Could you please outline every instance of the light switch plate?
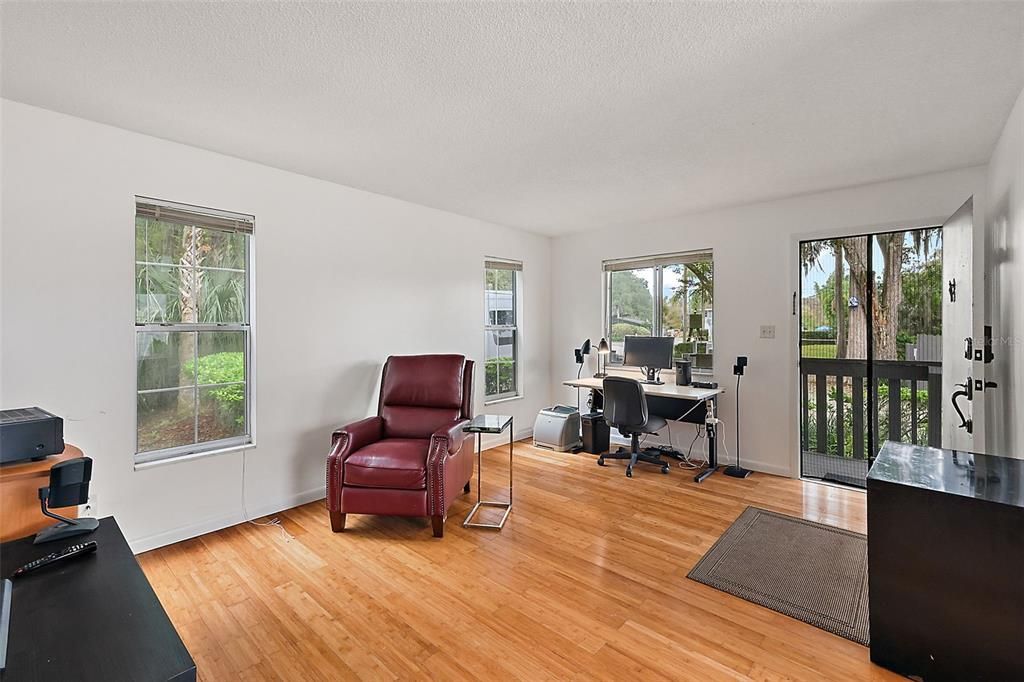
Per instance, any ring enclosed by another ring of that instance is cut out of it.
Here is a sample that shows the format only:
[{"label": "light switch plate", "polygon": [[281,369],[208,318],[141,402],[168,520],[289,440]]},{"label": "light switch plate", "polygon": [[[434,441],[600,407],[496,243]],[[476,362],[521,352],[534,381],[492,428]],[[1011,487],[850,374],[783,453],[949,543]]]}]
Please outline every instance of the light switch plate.
[{"label": "light switch plate", "polygon": [[774,339],[776,336],[776,329],[775,325],[760,325],[760,338],[765,339]]}]

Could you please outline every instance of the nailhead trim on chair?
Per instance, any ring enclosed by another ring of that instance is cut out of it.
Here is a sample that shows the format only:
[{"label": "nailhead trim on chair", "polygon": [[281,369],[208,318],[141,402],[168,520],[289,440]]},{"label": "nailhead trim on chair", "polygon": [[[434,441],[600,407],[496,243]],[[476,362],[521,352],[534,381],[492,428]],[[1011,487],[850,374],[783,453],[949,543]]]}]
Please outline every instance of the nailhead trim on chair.
[{"label": "nailhead trim on chair", "polygon": [[337,490],[340,490],[342,483],[342,461],[340,454],[347,448],[349,440],[349,435],[344,432],[338,434],[331,451],[327,458],[326,477],[326,489],[328,493],[326,497],[326,506],[331,511],[340,511],[340,495],[338,496],[339,500],[335,501],[330,493],[331,488],[332,473],[337,483]]},{"label": "nailhead trim on chair", "polygon": [[431,516],[447,514],[444,508],[444,480],[443,469],[448,449],[449,440],[446,436],[437,438],[432,438],[430,451],[428,457],[428,475],[430,479],[430,488],[431,492],[428,510]]}]

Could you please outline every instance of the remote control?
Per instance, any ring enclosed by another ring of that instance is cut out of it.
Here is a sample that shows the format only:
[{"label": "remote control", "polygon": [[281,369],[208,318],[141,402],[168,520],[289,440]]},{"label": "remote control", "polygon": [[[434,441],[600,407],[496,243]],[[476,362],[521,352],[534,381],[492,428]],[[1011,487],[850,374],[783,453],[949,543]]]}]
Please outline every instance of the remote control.
[{"label": "remote control", "polygon": [[12,579],[21,577],[29,573],[50,565],[63,561],[69,560],[95,552],[98,546],[95,541],[88,541],[88,542],[72,545],[58,552],[55,552],[28,563],[16,570],[11,576]]}]

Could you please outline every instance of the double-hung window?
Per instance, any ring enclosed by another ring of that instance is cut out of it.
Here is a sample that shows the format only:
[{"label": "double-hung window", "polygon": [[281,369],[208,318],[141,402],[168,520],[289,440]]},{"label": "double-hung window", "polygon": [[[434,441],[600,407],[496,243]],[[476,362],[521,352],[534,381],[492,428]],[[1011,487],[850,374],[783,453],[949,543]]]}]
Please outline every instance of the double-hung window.
[{"label": "double-hung window", "polygon": [[254,220],[251,216],[137,197],[135,222],[136,382],[136,465],[241,445],[251,442],[251,257]]},{"label": "double-hung window", "polygon": [[675,339],[673,356],[678,359],[690,359],[696,372],[713,370],[713,260],[711,251],[699,251],[630,259],[605,261],[603,265],[606,288],[605,335],[611,346],[610,363],[623,363],[624,338],[629,335],[650,336],[669,336]]},{"label": "double-hung window", "polygon": [[485,400],[492,401],[519,396],[519,347],[520,343],[519,310],[522,262],[492,259],[485,262]]}]

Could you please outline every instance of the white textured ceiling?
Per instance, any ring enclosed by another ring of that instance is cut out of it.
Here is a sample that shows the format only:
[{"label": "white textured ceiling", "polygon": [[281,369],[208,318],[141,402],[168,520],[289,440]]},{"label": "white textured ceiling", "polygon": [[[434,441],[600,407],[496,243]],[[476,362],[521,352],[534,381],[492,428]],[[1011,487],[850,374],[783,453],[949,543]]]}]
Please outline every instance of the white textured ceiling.
[{"label": "white textured ceiling", "polygon": [[702,3],[249,3],[143,2],[3,2],[1,91],[4,97],[482,219],[550,234],[643,221],[695,210],[985,163],[1024,81],[1024,2]]}]

